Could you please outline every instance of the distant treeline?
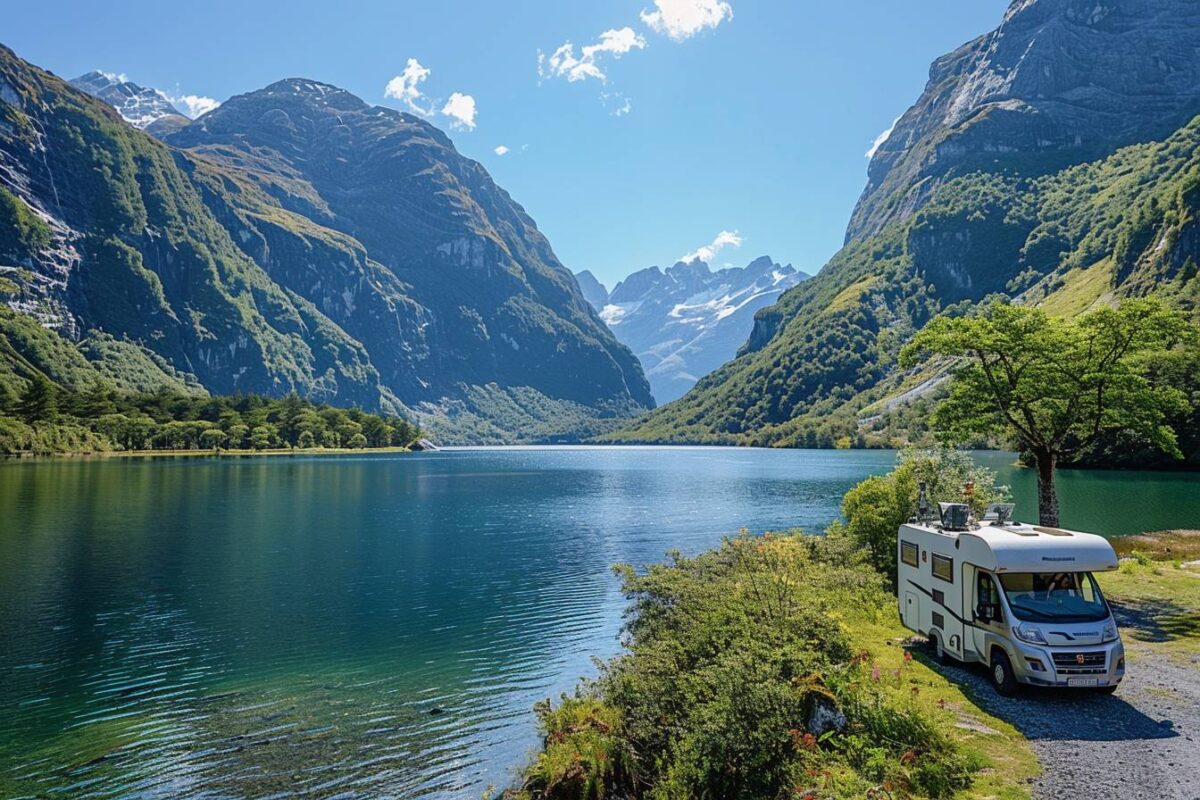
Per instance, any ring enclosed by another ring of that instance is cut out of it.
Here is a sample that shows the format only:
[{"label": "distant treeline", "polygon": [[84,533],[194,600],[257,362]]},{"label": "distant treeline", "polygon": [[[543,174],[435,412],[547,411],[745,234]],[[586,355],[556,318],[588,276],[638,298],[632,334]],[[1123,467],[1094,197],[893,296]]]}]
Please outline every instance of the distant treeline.
[{"label": "distant treeline", "polygon": [[276,399],[253,394],[215,397],[164,390],[148,393],[120,392],[100,380],[78,392],[58,385],[38,374],[18,393],[0,386],[0,454],[158,450],[237,449],[260,450],[283,448],[357,448],[409,447],[421,437],[420,429],[402,418],[315,404],[294,394]]}]

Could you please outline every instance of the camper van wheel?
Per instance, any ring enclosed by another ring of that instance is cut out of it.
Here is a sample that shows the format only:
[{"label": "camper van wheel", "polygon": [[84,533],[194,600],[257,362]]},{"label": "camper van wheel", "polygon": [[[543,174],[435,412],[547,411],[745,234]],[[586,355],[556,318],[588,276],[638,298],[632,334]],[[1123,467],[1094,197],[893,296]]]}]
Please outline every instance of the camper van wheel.
[{"label": "camper van wheel", "polygon": [[949,666],[951,663],[951,657],[944,647],[940,635],[934,633],[930,638],[936,660],[941,666]]},{"label": "camper van wheel", "polygon": [[1005,696],[1013,696],[1017,691],[1018,686],[1009,659],[1002,649],[996,648],[992,652],[991,667],[990,672],[993,685],[998,693]]}]

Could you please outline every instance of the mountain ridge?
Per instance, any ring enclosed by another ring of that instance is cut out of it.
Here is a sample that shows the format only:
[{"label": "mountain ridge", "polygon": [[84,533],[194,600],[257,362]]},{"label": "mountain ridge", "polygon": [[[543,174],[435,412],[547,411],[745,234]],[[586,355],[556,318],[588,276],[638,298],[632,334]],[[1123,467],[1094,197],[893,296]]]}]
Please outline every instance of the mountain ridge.
[{"label": "mountain ridge", "polygon": [[[848,228],[847,243],[820,272],[756,314],[753,331],[737,357],[701,379],[690,393],[607,438],[613,441],[753,444],[787,446],[896,445],[885,418],[938,389],[935,374],[898,372],[895,359],[902,344],[938,313],[957,313],[992,296],[1043,304],[1059,313],[1071,313],[1124,296],[1158,295],[1196,314],[1199,287],[1194,279],[1200,244],[1195,222],[1200,201],[1200,120],[1185,115],[1200,112],[1200,80],[1160,105],[1133,103],[1134,114],[1120,114],[1107,139],[1101,127],[1091,145],[1082,131],[1077,138],[1051,114],[972,112],[965,125],[942,126],[947,101],[965,70],[960,67],[987,42],[989,49],[1020,52],[1033,44],[1019,37],[1047,29],[1002,26],[934,62],[928,87],[873,158],[871,177]],[[1069,0],[1019,0],[1010,7],[1005,23],[1034,14],[1063,18],[1078,38],[1064,56],[1072,61],[1055,80],[1072,79],[1086,95],[1094,70],[1108,70],[1114,50],[1127,59],[1121,81],[1158,74],[1161,54],[1182,54],[1189,75],[1200,59],[1192,28],[1179,23],[1195,17],[1195,7],[1159,26],[1161,9],[1179,6],[1178,0],[1084,3]],[[1149,19],[1125,26],[1128,38],[1115,46],[1111,35],[1075,18],[1083,6],[1121,11],[1094,22],[1108,24],[1140,13]],[[1171,40],[1154,51],[1142,49],[1148,31]],[[1055,123],[1066,139],[1042,138],[1046,118]],[[1124,124],[1140,114],[1141,128],[1131,133]],[[1001,48],[996,37],[1015,36]],[[1152,81],[1143,93],[1154,98]]]},{"label": "mountain ridge", "polygon": [[[0,180],[12,218],[0,218],[2,276],[15,286],[6,303],[79,342],[95,329],[149,349],[215,392],[254,391],[275,395],[294,390],[316,400],[410,413],[448,439],[486,429],[487,441],[517,441],[574,435],[554,425],[550,408],[561,407],[572,420],[611,420],[653,404],[637,359],[615,340],[584,300],[574,279],[526,214],[477,162],[460,155],[447,135],[414,116],[375,107],[322,82],[289,78],[230,100],[159,142],[127,124],[116,111],[2,49],[0,53]],[[21,214],[40,220],[50,240],[30,247],[13,233]],[[504,398],[514,390],[544,410],[526,415]],[[69,117],[85,146],[62,137]],[[73,192],[64,197],[57,185],[70,178]]]},{"label": "mountain ridge", "polygon": [[609,292],[587,272],[576,276],[600,304],[592,303],[613,333],[637,355],[649,380],[655,400],[660,404],[679,398],[699,379],[733,357],[752,329],[754,312],[776,300],[783,292],[809,277],[792,266],[778,264],[765,255],[740,268],[725,268],[714,271],[702,260],[680,261],[664,270],[656,265],[631,273]]}]

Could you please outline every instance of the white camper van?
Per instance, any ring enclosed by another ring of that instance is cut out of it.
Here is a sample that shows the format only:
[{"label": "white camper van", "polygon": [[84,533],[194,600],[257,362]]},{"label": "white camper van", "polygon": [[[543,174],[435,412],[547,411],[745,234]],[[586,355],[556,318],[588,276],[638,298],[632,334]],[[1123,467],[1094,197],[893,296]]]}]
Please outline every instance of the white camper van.
[{"label": "white camper van", "polygon": [[1106,692],[1114,691],[1125,672],[1124,648],[1112,614],[1092,573],[1118,568],[1117,556],[1110,543],[1097,535],[1011,522],[1012,504],[993,505],[980,523],[971,518],[968,504],[940,504],[939,520],[930,518],[923,486],[917,518],[899,528],[897,593],[901,618],[906,627],[929,638],[939,659],[986,664],[996,689],[1005,695],[1014,692],[1018,683],[1062,687],[1087,687]]}]

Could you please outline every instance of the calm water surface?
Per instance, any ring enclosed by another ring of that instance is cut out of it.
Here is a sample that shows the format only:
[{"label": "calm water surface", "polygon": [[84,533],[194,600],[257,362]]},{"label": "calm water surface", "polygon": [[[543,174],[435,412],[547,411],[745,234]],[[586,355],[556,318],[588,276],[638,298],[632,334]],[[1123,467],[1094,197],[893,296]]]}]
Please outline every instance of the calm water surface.
[{"label": "calm water surface", "polygon": [[[0,797],[234,797],[284,795],[478,798],[488,784],[505,785],[536,741],[530,705],[594,671],[589,658],[615,654],[623,604],[609,569],[613,563],[656,561],[671,547],[694,554],[744,526],[755,532],[799,526],[818,531],[834,516],[843,491],[868,474],[887,472],[894,453],[645,448],[555,448],[279,459],[157,459],[0,463]],[[1063,479],[1064,523],[1115,534],[1173,526],[1200,526],[1200,476],[1068,472]],[[1032,474],[1010,468],[1010,455],[981,454],[1032,510]]]}]

